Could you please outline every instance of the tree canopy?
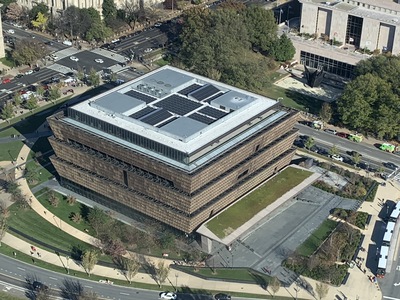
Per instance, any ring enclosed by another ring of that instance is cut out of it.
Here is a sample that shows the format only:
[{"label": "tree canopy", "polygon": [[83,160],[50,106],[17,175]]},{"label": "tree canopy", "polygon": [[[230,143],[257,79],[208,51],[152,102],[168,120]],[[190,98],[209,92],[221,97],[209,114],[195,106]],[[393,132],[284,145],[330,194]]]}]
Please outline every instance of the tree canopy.
[{"label": "tree canopy", "polygon": [[347,84],[343,94],[337,102],[337,108],[341,122],[349,127],[358,131],[375,135],[379,138],[390,139],[396,137],[400,131],[400,81],[397,75],[400,71],[400,57],[388,55],[379,55],[359,63],[356,67],[355,72],[356,76],[354,80]]},{"label": "tree canopy", "polygon": [[242,88],[254,90],[259,90],[267,80],[266,72],[274,66],[273,58],[253,52],[253,48],[259,49],[267,54],[277,39],[276,30],[276,25],[271,12],[257,7],[251,7],[247,8],[240,5],[233,5],[231,0],[225,7],[214,10],[206,10],[196,7],[185,13],[183,19],[179,42],[179,48],[178,61],[188,69],[196,73]]}]

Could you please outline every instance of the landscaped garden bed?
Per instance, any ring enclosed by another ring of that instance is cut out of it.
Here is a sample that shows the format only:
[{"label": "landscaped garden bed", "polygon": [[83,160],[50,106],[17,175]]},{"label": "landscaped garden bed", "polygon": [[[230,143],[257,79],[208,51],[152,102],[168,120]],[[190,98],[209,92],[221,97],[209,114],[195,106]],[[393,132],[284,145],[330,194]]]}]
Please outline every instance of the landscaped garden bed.
[{"label": "landscaped garden bed", "polygon": [[301,169],[292,167],[288,167],[278,174],[270,179],[263,185],[243,198],[220,214],[205,224],[207,228],[220,238],[224,238],[225,237],[255,216],[259,212],[274,202],[287,192],[298,185],[312,174],[311,172]]}]

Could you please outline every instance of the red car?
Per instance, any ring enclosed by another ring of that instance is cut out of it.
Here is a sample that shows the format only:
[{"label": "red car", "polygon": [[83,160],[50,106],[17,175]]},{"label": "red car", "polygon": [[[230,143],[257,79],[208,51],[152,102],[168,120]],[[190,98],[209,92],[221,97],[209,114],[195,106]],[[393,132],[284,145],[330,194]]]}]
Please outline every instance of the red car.
[{"label": "red car", "polygon": [[342,132],[338,132],[336,135],[343,138],[348,138],[349,134]]},{"label": "red car", "polygon": [[10,78],[6,78],[2,80],[2,84],[6,84],[11,82],[11,79]]}]

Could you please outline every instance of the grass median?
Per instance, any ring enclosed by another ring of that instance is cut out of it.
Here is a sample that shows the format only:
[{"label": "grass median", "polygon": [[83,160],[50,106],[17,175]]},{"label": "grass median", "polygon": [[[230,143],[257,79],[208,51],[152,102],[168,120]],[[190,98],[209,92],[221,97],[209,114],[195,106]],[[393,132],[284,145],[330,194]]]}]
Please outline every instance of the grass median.
[{"label": "grass median", "polygon": [[252,218],[262,210],[274,202],[280,197],[303,181],[312,174],[311,172],[297,168],[289,167],[284,170],[269,180],[263,185],[246,196],[214,218],[205,224],[207,228],[220,238],[224,238]]}]

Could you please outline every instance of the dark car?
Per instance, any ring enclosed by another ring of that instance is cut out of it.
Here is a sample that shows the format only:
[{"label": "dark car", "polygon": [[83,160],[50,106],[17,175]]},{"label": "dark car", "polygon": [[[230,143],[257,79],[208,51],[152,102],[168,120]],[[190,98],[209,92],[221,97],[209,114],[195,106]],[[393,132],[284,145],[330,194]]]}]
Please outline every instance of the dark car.
[{"label": "dark car", "polygon": [[40,71],[40,67],[37,67],[32,70],[35,72],[36,72]]},{"label": "dark car", "polygon": [[74,73],[73,72],[69,72],[65,74],[66,77],[70,77],[74,76]]},{"label": "dark car", "polygon": [[20,73],[21,74],[18,74],[14,77],[17,78],[22,78],[24,75]]},{"label": "dark car", "polygon": [[214,296],[215,300],[231,300],[231,296],[227,294],[222,293],[218,293],[220,294],[217,294]]},{"label": "dark car", "polygon": [[388,162],[384,163],[384,166],[388,168],[396,171],[396,169],[397,171],[399,167],[395,164],[391,162]]},{"label": "dark car", "polygon": [[362,157],[362,154],[361,154],[356,151],[346,151],[347,154],[353,157],[359,155],[357,156]]},{"label": "dark car", "polygon": [[348,138],[349,134],[342,132],[338,132],[336,135],[343,138]]},{"label": "dark car", "polygon": [[119,62],[118,64],[122,67],[126,67],[128,65],[124,62]]},{"label": "dark car", "polygon": [[70,93],[74,94],[74,90],[73,89],[69,89],[65,91],[64,90],[63,94],[66,95],[69,93]]},{"label": "dark car", "polygon": [[42,290],[48,290],[49,288],[48,286],[38,281],[34,281],[32,284],[33,289],[37,291]]}]

